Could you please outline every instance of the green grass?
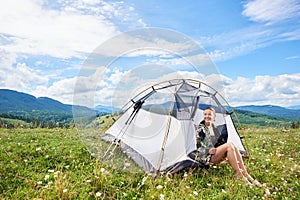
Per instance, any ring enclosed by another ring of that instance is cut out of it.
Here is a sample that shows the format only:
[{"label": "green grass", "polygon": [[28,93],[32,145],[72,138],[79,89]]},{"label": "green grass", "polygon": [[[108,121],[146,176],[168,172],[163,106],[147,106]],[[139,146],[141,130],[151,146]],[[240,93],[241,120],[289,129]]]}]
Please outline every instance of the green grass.
[{"label": "green grass", "polygon": [[155,179],[143,173],[131,173],[127,171],[114,169],[95,158],[87,151],[76,129],[0,129],[0,199],[146,199],[269,199],[300,199],[299,177],[300,173],[299,165],[300,157],[300,130],[282,130],[268,128],[270,129],[249,129],[245,131],[249,148],[250,158],[244,161],[250,173],[256,178],[267,185],[270,191],[270,196],[264,196],[264,188],[249,187],[234,179],[232,171],[228,165],[219,165],[206,170],[200,169],[184,172],[174,175],[165,175]]}]

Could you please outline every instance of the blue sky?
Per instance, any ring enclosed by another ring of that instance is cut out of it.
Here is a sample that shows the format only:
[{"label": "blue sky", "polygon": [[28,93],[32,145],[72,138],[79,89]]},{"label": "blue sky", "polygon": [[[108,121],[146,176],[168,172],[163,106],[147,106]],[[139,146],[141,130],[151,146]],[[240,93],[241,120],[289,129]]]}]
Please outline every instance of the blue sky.
[{"label": "blue sky", "polygon": [[[156,0],[148,1],[129,0],[117,1],[83,0],[56,1],[28,0],[21,1],[13,0],[0,2],[0,88],[6,88],[28,93],[37,96],[47,96],[65,103],[73,103],[74,89],[79,81],[84,87],[85,97],[93,98],[92,104],[109,104],[120,81],[129,80],[128,71],[133,70],[138,71],[138,65],[145,69],[145,65],[154,66],[154,70],[150,70],[144,74],[143,78],[149,77],[150,71],[155,71],[157,77],[161,77],[174,70],[183,76],[195,76],[192,70],[182,67],[182,62],[172,54],[144,51],[137,51],[129,53],[123,58],[119,55],[109,69],[102,66],[93,71],[93,77],[98,77],[98,83],[89,85],[86,79],[79,75],[89,55],[106,42],[126,32],[152,27],[173,31],[192,40],[203,47],[223,81],[226,97],[233,106],[244,105],[263,105],[270,104],[282,106],[300,105],[300,2],[296,0],[247,0],[239,1],[235,0],[227,1],[218,0],[206,1],[160,1]],[[116,49],[108,49],[104,53],[110,56],[117,56],[112,53],[117,50],[116,46],[110,45]],[[163,71],[156,69],[154,65],[165,67]],[[168,40],[167,36],[163,36],[164,42]],[[85,98],[79,102],[88,102]],[[132,92],[127,91],[124,96]]]}]

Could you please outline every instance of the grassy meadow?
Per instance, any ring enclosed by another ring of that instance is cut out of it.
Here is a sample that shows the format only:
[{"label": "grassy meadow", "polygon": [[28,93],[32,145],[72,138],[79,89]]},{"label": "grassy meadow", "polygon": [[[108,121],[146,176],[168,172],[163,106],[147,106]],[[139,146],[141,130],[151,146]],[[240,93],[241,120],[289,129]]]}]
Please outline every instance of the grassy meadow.
[{"label": "grassy meadow", "polygon": [[285,130],[272,128],[258,129],[245,129],[246,139],[250,157],[244,161],[251,175],[263,183],[269,190],[270,194],[265,194],[265,188],[250,187],[234,179],[233,172],[228,165],[211,166],[208,170],[198,169],[191,171],[185,171],[175,175],[164,175],[155,179],[143,173],[132,173],[111,168],[92,156],[86,149],[76,129],[0,129],[0,199],[133,199],[241,199],[300,199],[299,177],[300,173],[300,129]]}]

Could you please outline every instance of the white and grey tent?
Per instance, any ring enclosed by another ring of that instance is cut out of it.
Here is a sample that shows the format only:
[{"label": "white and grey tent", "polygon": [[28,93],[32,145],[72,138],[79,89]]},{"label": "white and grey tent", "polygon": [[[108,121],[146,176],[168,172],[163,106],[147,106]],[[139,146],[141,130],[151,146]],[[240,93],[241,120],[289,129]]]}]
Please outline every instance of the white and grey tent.
[{"label": "white and grey tent", "polygon": [[134,97],[125,106],[120,117],[115,122],[105,133],[102,137],[102,139],[111,143],[103,157],[107,156],[113,145],[117,145],[140,167],[147,173],[155,173],[166,172],[175,173],[186,168],[204,166],[187,155],[196,149],[196,142],[195,125],[199,124],[203,117],[203,110],[208,106],[214,107],[216,111],[216,119],[214,123],[227,140],[234,143],[239,149],[243,156],[247,156],[247,153],[231,117],[233,111],[226,100],[214,89],[201,81],[188,79],[173,79],[175,80],[165,81],[151,86]]}]

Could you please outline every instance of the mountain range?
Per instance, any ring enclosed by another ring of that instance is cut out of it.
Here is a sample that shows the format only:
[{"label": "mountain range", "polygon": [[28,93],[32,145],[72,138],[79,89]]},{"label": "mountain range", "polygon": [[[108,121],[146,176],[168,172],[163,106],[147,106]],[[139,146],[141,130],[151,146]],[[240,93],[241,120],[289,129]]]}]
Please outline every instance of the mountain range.
[{"label": "mountain range", "polygon": [[[72,114],[73,105],[65,104],[62,103],[56,100],[46,97],[41,97],[37,98],[31,95],[24,93],[6,89],[0,89],[0,113],[5,113],[15,111],[22,111],[26,112],[39,111],[43,111],[55,113],[65,113]],[[77,109],[89,111],[90,109],[86,107],[82,106],[76,106]]]},{"label": "mountain range", "polygon": [[264,105],[260,106],[256,105],[249,105],[247,106],[242,106],[234,107],[235,110],[243,110],[261,114],[275,117],[289,119],[299,119],[300,117],[300,109],[296,109],[294,108],[298,108],[298,106],[296,106],[292,109],[288,107],[288,108],[272,105]]},{"label": "mountain range", "polygon": [[10,90],[5,89],[1,89],[0,92],[0,112],[19,111],[30,111],[37,110],[44,111],[61,112],[65,112],[69,113],[72,112],[72,107],[71,105],[67,105],[53,99],[45,97],[41,97],[37,98],[33,96],[28,94]]},{"label": "mountain range", "polygon": [[[20,111],[28,112],[37,111],[42,111],[54,113],[63,113],[72,114],[72,105],[62,103],[56,100],[46,97],[41,97],[37,98],[31,95],[24,93],[6,89],[0,89],[0,113],[4,113]],[[292,120],[296,119],[300,119],[300,106],[295,106],[291,108],[286,108],[278,106],[270,105],[256,106],[258,105],[250,105],[246,106],[242,106],[234,107],[234,110],[239,111],[246,111],[265,115],[273,117],[288,119]],[[94,110],[101,113],[110,113],[116,109],[109,106],[97,105]],[[81,106],[76,106],[83,110],[90,111],[93,109]]]}]

